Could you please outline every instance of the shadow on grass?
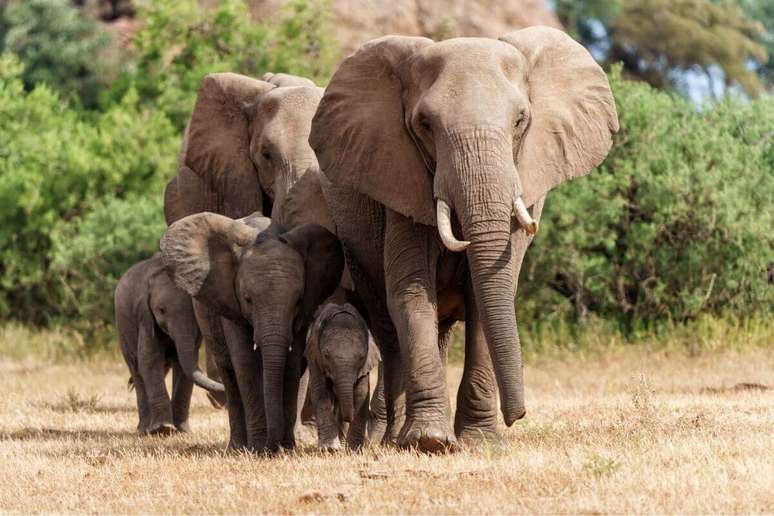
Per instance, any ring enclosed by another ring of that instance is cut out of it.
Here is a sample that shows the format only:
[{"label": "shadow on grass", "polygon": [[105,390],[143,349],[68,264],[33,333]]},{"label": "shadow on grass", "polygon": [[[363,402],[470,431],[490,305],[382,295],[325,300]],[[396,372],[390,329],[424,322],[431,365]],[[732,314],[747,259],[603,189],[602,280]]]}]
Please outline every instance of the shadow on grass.
[{"label": "shadow on grass", "polygon": [[109,438],[119,438],[135,436],[137,432],[126,430],[69,430],[46,428],[28,428],[30,427],[12,431],[6,431],[0,430],[0,440],[31,441],[61,440],[66,439],[81,441],[88,440],[97,440]]}]

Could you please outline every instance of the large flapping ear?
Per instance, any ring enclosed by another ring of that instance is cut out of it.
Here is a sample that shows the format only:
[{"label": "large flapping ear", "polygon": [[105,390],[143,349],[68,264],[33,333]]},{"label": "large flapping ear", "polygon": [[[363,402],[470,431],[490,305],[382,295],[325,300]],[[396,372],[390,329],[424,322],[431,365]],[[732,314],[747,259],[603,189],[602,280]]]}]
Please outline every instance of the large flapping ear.
[{"label": "large flapping ear", "polygon": [[514,46],[526,57],[527,67],[525,72],[531,111],[531,122],[526,134],[514,152],[524,189],[522,198],[529,207],[554,187],[567,180],[587,174],[605,158],[612,144],[612,136],[619,128],[615,103],[606,75],[585,48],[559,29],[536,26],[509,33],[499,39]]},{"label": "large flapping ear", "polygon": [[238,318],[241,312],[237,301],[234,283],[238,265],[236,247],[248,245],[255,240],[260,231],[255,222],[251,226],[243,219],[235,220],[225,216],[205,212],[186,217],[172,224],[165,232],[160,243],[163,261],[177,286],[226,317]]},{"label": "large flapping ear", "polygon": [[214,73],[206,76],[202,82],[186,133],[178,168],[186,167],[203,180],[208,188],[216,192],[218,196],[207,209],[218,211],[232,217],[240,217],[262,208],[262,196],[257,174],[250,156],[250,145],[249,122],[246,106],[256,102],[261,95],[275,88],[273,84],[232,73]]},{"label": "large flapping ear", "polygon": [[348,186],[419,223],[435,225],[432,180],[421,156],[405,125],[402,98],[403,87],[397,70],[403,62],[420,49],[432,43],[430,39],[418,37],[387,36],[366,43],[356,53],[345,59],[331,79],[314,117],[309,141],[318,158],[323,173],[334,183]]},{"label": "large flapping ear", "polygon": [[305,268],[304,291],[301,309],[304,321],[309,321],[321,303],[332,294],[339,285],[344,265],[343,251],[340,243],[336,236],[323,227],[316,224],[305,224],[295,228],[280,236],[279,240],[294,248],[303,257]]},{"label": "large flapping ear", "polygon": [[176,174],[167,184],[164,195],[164,209],[166,224],[170,225],[183,217],[207,210],[207,200],[214,197],[215,193],[207,184],[189,168],[184,165],[180,165]]},{"label": "large flapping ear", "polygon": [[313,223],[322,226],[332,233],[336,233],[334,224],[322,191],[322,181],[328,181],[318,170],[309,170],[295,183],[286,196],[281,208],[282,212],[280,218],[286,227],[291,228],[309,223]]},{"label": "large flapping ear", "polygon": [[316,84],[308,78],[298,76],[284,73],[280,73],[266,72],[261,76],[261,80],[276,85],[277,87],[298,86],[316,87]]}]

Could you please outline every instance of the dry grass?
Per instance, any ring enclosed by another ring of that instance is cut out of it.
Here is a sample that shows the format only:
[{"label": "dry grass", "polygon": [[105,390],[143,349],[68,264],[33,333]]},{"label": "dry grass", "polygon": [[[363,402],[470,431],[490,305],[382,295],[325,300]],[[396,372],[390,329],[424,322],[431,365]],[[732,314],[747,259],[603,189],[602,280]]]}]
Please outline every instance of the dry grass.
[{"label": "dry grass", "polygon": [[[126,390],[126,369],[114,359],[60,365],[34,358],[0,360],[0,510],[28,512],[115,512],[428,513],[577,512],[742,513],[771,511],[774,506],[774,389],[774,348],[754,348],[688,354],[665,350],[650,353],[630,348],[584,358],[540,360],[526,370],[529,417],[504,432],[504,439],[449,456],[426,456],[389,449],[372,448],[362,453],[333,456],[318,454],[309,447],[271,459],[222,452],[226,433],[225,414],[212,409],[198,390],[192,413],[193,434],[165,438],[137,438],[133,432],[136,422],[133,393]],[[451,383],[455,384],[461,371],[453,369]]]}]

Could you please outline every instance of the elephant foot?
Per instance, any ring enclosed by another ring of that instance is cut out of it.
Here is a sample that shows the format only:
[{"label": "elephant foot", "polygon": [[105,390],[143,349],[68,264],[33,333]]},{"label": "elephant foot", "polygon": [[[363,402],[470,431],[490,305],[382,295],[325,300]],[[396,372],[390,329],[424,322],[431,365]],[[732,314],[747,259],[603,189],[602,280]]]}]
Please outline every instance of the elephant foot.
[{"label": "elephant foot", "polygon": [[183,422],[175,423],[175,428],[176,428],[178,432],[185,433],[191,433],[191,429],[189,424],[187,420]]},{"label": "elephant foot", "polygon": [[459,445],[454,434],[450,431],[449,424],[445,421],[418,421],[407,418],[404,426],[398,438],[398,446],[402,448],[416,449],[423,452],[432,453],[445,453],[454,452],[459,449]]},{"label": "elephant foot", "polygon": [[468,445],[473,445],[486,442],[498,441],[501,437],[496,428],[488,427],[474,426],[465,426],[457,430],[456,434],[459,441]]},{"label": "elephant foot", "polygon": [[337,436],[336,438],[322,441],[319,442],[318,447],[319,451],[330,452],[340,452],[343,448],[340,440]]},{"label": "elephant foot", "polygon": [[368,424],[368,430],[367,430],[369,442],[376,443],[381,443],[385,436],[387,428],[387,424],[386,420],[376,419],[372,418]]},{"label": "elephant foot", "polygon": [[146,435],[164,437],[172,435],[178,431],[173,425],[166,423],[160,423],[152,426],[147,430]]}]

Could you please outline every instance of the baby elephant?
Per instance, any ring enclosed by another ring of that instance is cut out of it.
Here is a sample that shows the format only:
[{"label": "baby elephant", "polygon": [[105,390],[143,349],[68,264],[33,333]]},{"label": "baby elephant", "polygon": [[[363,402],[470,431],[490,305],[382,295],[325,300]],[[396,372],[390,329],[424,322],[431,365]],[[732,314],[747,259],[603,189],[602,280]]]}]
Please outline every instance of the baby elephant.
[{"label": "baby elephant", "polygon": [[[138,433],[143,434],[168,434],[177,431],[189,432],[188,420],[193,384],[213,392],[224,392],[223,385],[208,378],[198,367],[198,350],[202,339],[195,318],[191,298],[183,291],[178,289],[165,271],[159,254],[133,265],[120,279],[115,290],[115,315],[120,347],[131,374],[130,381],[136,392],[139,416]],[[173,368],[173,392],[171,402],[165,384],[165,377],[169,368]]]},{"label": "baby elephant", "polygon": [[308,334],[305,354],[309,368],[309,386],[316,417],[318,432],[318,448],[328,450],[337,450],[342,447],[341,440],[345,438],[348,446],[353,449],[361,447],[364,443],[369,413],[369,396],[370,392],[369,373],[381,360],[379,351],[371,337],[366,323],[355,308],[349,304],[340,305],[329,302],[318,310]]}]

